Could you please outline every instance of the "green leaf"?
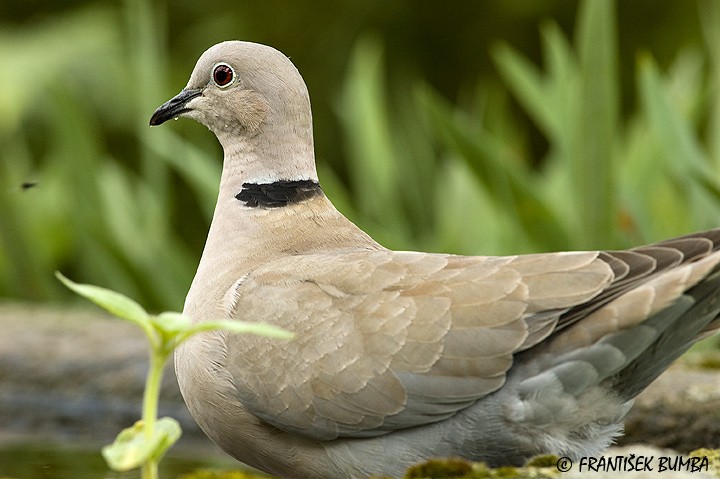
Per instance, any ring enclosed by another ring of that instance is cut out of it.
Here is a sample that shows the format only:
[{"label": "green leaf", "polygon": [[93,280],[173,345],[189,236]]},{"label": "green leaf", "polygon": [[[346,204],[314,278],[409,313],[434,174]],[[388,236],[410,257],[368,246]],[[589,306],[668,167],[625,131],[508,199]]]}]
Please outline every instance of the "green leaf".
[{"label": "green leaf", "polygon": [[159,462],[167,451],[182,435],[182,430],[178,422],[174,419],[170,417],[163,417],[158,420],[155,426],[155,431],[154,435],[155,441],[152,442],[153,447],[152,458]]},{"label": "green leaf", "polygon": [[158,420],[149,439],[143,421],[137,421],[132,427],[121,430],[113,444],[102,447],[102,454],[110,468],[116,471],[126,471],[140,467],[151,459],[159,461],[168,449],[178,440],[182,433],[179,423],[171,418],[165,417]]},{"label": "green leaf", "polygon": [[112,314],[138,324],[145,330],[149,324],[149,316],[145,309],[133,300],[117,292],[93,285],[75,283],[67,278],[58,271],[54,274],[64,285],[79,295],[84,297],[95,303]]},{"label": "green leaf", "polygon": [[113,443],[102,448],[101,452],[109,468],[116,471],[127,471],[142,466],[149,458],[151,451],[147,446],[147,442],[145,438],[144,426],[142,421],[137,421],[132,427],[124,429],[120,432]]},{"label": "green leaf", "polygon": [[234,333],[249,334],[254,334],[282,339],[290,339],[294,337],[293,333],[278,327],[269,324],[243,321],[229,320],[217,320],[215,321],[208,321],[197,323],[188,329],[186,333],[179,335],[177,342],[179,344],[194,335],[201,332],[219,330],[226,330]]},{"label": "green leaf", "polygon": [[188,317],[176,312],[163,312],[156,316],[151,317],[151,321],[155,327],[159,329],[164,333],[170,335],[175,335],[181,332],[187,331],[191,326],[191,322]]}]

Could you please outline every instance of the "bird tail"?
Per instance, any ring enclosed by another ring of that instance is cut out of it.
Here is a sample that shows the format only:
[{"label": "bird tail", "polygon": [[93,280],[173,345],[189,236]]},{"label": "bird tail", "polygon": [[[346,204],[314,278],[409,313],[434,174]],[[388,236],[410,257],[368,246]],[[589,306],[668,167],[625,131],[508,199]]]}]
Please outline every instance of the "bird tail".
[{"label": "bird tail", "polygon": [[715,271],[701,282],[684,293],[674,304],[654,315],[639,325],[601,340],[615,345],[630,357],[635,355],[630,350],[638,344],[633,344],[636,337],[647,337],[652,341],[618,372],[607,379],[612,388],[620,398],[627,400],[632,399],[651,383],[675,360],[699,340],[715,333],[720,327],[720,271]]},{"label": "bird tail", "polygon": [[[720,253],[715,251],[700,259],[670,269],[615,297],[592,311],[588,316],[577,319],[569,327],[557,330],[546,340],[517,355],[510,380],[517,392],[519,401],[513,415],[519,420],[536,424],[557,422],[561,419],[579,425],[596,422],[618,422],[627,411],[625,405],[651,383],[676,359],[696,342],[720,328]],[[592,406],[598,394],[608,397],[608,406]],[[573,411],[587,411],[586,417],[574,417]]]}]

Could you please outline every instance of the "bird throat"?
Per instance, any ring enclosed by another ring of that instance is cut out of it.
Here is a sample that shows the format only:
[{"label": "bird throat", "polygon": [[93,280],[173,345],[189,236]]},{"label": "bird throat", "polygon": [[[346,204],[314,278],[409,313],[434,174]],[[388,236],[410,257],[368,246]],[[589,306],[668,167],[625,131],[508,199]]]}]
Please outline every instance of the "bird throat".
[{"label": "bird throat", "polygon": [[312,180],[281,180],[271,183],[243,183],[242,190],[234,197],[238,200],[242,202],[249,207],[274,208],[288,206],[314,197],[323,194],[322,189],[316,181]]}]

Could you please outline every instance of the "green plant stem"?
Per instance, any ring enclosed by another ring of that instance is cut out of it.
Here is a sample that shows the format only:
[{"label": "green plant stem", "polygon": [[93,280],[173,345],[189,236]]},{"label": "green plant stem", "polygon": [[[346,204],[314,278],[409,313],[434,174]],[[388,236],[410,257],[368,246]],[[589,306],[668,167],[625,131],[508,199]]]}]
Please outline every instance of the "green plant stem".
[{"label": "green plant stem", "polygon": [[158,470],[158,461],[154,460],[155,459],[151,459],[143,464],[142,469],[142,479],[159,479]]},{"label": "green plant stem", "polygon": [[[157,420],[160,389],[163,375],[164,366],[172,350],[163,343],[152,347],[150,353],[150,365],[147,376],[144,394],[142,417],[146,441],[150,443],[154,434]],[[158,479],[158,459],[152,457],[142,466],[142,479]]]}]

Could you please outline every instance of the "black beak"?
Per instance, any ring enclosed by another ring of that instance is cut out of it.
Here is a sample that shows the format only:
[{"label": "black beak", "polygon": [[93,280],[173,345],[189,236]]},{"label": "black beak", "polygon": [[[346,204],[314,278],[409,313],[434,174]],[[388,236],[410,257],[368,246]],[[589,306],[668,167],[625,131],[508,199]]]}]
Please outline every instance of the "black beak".
[{"label": "black beak", "polygon": [[177,95],[156,109],[149,121],[150,126],[156,126],[161,124],[186,112],[191,111],[186,106],[189,101],[202,94],[202,90],[184,89]]}]

